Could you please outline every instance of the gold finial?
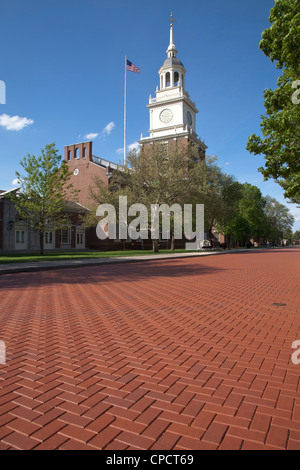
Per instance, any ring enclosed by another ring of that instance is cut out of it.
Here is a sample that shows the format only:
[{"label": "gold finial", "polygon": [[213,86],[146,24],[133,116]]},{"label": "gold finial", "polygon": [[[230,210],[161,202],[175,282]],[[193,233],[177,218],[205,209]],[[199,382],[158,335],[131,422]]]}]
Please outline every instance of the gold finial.
[{"label": "gold finial", "polygon": [[172,27],[174,22],[176,22],[175,18],[174,20],[173,18],[172,11],[171,13],[171,17],[169,19],[171,23],[170,26]]}]

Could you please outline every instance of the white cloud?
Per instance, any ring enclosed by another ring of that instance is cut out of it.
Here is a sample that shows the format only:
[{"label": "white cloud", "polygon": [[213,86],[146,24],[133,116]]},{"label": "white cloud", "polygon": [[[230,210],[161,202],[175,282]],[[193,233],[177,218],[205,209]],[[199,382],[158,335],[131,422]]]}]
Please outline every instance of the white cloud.
[{"label": "white cloud", "polygon": [[21,183],[18,178],[16,178],[11,182],[13,183],[11,183],[13,187],[19,187]]},{"label": "white cloud", "polygon": [[115,123],[113,122],[109,122],[103,129],[101,133],[101,136],[99,133],[89,133],[85,134],[83,138],[87,140],[93,140],[95,139],[100,135],[100,139],[103,138],[104,138],[111,134],[111,133],[115,126]]},{"label": "white cloud", "polygon": [[110,135],[115,126],[115,123],[113,122],[109,122],[102,131],[102,133],[105,137],[106,136]]},{"label": "white cloud", "polygon": [[225,162],[224,166],[226,166],[230,165],[230,162]]},{"label": "white cloud", "polygon": [[128,150],[130,151],[134,150],[138,151],[140,146],[138,142],[136,141],[132,143],[133,144],[128,145]]},{"label": "white cloud", "polygon": [[84,138],[84,139],[91,140],[96,139],[98,137],[99,133],[89,133],[85,135]]},{"label": "white cloud", "polygon": [[19,131],[28,126],[34,123],[34,121],[25,117],[21,117],[17,115],[13,116],[10,116],[6,114],[4,114],[0,116],[0,126],[4,127],[7,130],[12,130]]},{"label": "white cloud", "polygon": [[118,148],[116,151],[116,153],[121,154],[124,152],[124,148]]}]

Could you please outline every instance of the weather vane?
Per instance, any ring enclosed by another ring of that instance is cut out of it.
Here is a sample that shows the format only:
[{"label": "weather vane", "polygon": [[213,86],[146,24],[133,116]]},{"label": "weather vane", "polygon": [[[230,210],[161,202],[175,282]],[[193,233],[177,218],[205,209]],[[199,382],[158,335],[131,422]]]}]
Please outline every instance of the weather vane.
[{"label": "weather vane", "polygon": [[172,27],[174,22],[176,22],[175,18],[174,20],[173,18],[172,11],[171,13],[171,17],[169,19],[171,23],[170,26]]}]

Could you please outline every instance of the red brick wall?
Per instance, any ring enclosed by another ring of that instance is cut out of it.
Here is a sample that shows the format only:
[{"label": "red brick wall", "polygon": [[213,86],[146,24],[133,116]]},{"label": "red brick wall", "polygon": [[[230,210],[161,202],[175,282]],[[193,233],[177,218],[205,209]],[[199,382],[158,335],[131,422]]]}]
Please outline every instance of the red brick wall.
[{"label": "red brick wall", "polygon": [[[89,196],[89,186],[96,186],[93,179],[95,175],[98,177],[108,185],[108,179],[106,175],[107,170],[92,162],[92,142],[86,142],[70,145],[65,147],[65,161],[67,162],[69,169],[72,173],[70,181],[75,189],[80,191],[75,201],[86,207],[91,207],[91,202]],[[73,172],[78,169],[78,173],[76,176]],[[75,158],[77,149],[78,158]]]},{"label": "red brick wall", "polygon": [[[197,144],[187,136],[188,137],[183,137],[175,139],[177,140],[172,139],[168,141],[168,148],[171,149],[177,146],[179,150],[180,149],[184,150],[188,145],[196,145],[197,147]],[[198,144],[198,155],[200,160],[203,160],[205,157],[205,150],[203,150]],[[154,143],[148,142],[147,143],[142,145],[142,147],[146,152],[148,148],[152,149],[151,148],[153,144]],[[167,142],[167,137],[166,140]]]}]

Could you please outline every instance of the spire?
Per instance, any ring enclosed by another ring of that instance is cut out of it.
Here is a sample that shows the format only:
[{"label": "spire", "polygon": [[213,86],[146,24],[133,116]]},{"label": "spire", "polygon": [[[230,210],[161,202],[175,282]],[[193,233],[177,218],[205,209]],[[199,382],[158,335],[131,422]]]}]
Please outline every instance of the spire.
[{"label": "spire", "polygon": [[177,50],[174,43],[173,23],[177,21],[173,18],[172,12],[171,15],[169,19],[170,21],[170,42],[169,46],[167,50],[168,57],[176,57],[177,51]]}]

